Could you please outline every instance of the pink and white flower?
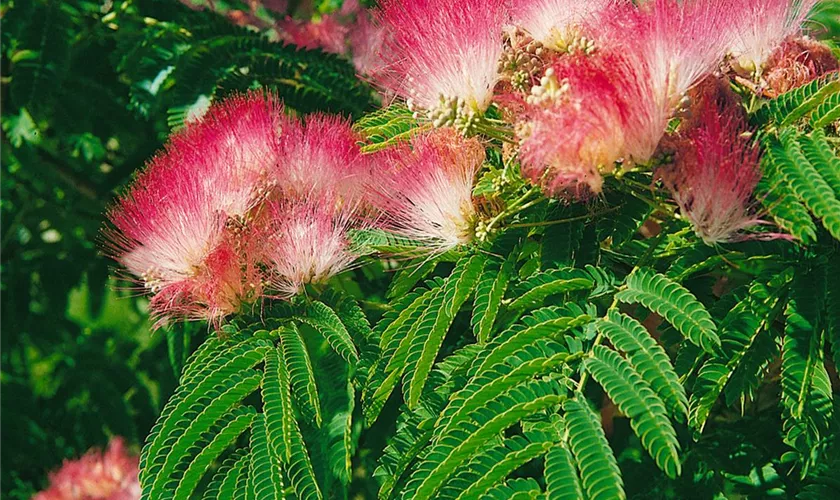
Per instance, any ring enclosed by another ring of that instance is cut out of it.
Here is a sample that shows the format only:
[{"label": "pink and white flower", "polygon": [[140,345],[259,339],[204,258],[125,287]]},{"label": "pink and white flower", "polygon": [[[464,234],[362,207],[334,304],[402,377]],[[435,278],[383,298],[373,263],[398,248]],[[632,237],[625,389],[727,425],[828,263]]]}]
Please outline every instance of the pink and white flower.
[{"label": "pink and white flower", "polygon": [[818,0],[742,0],[733,11],[729,29],[732,34],[732,42],[729,47],[729,53],[733,59],[732,65],[735,70],[749,76],[760,73],[771,54],[786,38],[799,34],[808,15]]},{"label": "pink and white flower", "polygon": [[660,174],[665,185],[671,192],[680,209],[680,214],[691,222],[697,235],[710,245],[750,238],[743,231],[763,222],[752,213],[754,191],[761,176],[759,162],[760,152],[757,142],[751,138],[741,113],[737,110],[724,108],[717,99],[701,99],[693,120],[694,126],[675,139],[672,148],[675,156],[673,164],[661,169]]},{"label": "pink and white flower", "polygon": [[288,298],[300,293],[306,284],[323,282],[349,268],[359,256],[354,250],[348,237],[348,230],[355,228],[366,228],[367,224],[361,223],[352,205],[347,205],[337,208],[329,196],[306,198],[286,199],[269,203],[267,208],[269,220],[267,233],[266,260],[269,267],[269,282],[282,298]]},{"label": "pink and white flower", "polygon": [[494,87],[498,79],[497,70],[503,47],[502,35],[506,12],[503,0],[386,0],[375,17],[384,30],[385,40],[382,51],[385,66],[376,76],[379,83],[386,89],[424,110],[433,110],[446,105],[454,106],[458,103],[469,110],[484,111],[490,103]]},{"label": "pink and white flower", "polygon": [[350,123],[341,117],[316,113],[307,116],[301,120],[289,120],[279,141],[273,175],[274,181],[283,196],[310,197],[323,192],[337,197],[336,201],[358,204],[364,196],[364,186],[370,173],[370,162],[368,157],[362,155],[359,145],[361,138],[352,131]]},{"label": "pink and white flower", "polygon": [[383,164],[382,178],[373,179],[377,184],[370,187],[379,194],[372,200],[381,213],[382,225],[394,233],[415,241],[436,252],[443,252],[473,240],[477,213],[472,198],[475,177],[485,158],[484,147],[475,139],[465,139],[450,129],[439,129],[426,134],[413,136],[410,148],[403,146],[386,152],[380,159]]},{"label": "pink and white flower", "polygon": [[253,247],[259,227],[251,221],[254,210],[272,188],[269,176],[278,160],[277,150],[280,131],[284,128],[280,105],[273,97],[254,93],[215,104],[205,117],[173,136],[163,152],[155,157],[108,213],[112,227],[105,230],[106,251],[142,282],[145,289],[152,293],[150,308],[158,326],[178,318],[203,319],[216,323],[259,295],[261,284],[257,271],[258,252],[239,250]]},{"label": "pink and white flower", "polygon": [[141,488],[139,482],[139,458],[126,450],[122,438],[117,437],[112,439],[105,453],[93,449],[77,460],[64,462],[61,468],[50,476],[50,488],[35,495],[32,500],[139,500],[141,496]]},{"label": "pink and white flower", "polygon": [[575,31],[583,25],[590,17],[613,4],[616,0],[588,0],[584,1],[570,0],[511,0],[510,10],[513,25],[525,31],[535,40],[547,47],[556,50],[565,46],[577,35]]}]

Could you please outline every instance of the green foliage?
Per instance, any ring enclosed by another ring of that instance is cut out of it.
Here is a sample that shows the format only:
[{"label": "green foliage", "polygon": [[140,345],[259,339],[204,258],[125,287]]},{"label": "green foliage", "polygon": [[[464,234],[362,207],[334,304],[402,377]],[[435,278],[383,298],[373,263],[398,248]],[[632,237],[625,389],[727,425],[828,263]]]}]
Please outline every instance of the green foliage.
[{"label": "green foliage", "polygon": [[[660,156],[626,171],[604,172],[603,192],[585,201],[547,198],[523,178],[497,107],[482,116],[487,156],[474,184],[476,241],[436,255],[417,242],[379,228],[349,233],[351,248],[364,256],[361,266],[286,302],[267,300],[252,311],[230,317],[219,333],[199,322],[172,326],[150,335],[146,299],[110,279],[96,241],[105,205],[171,131],[200,116],[211,103],[234,91],[266,88],[278,94],[291,114],[326,111],[350,117],[365,154],[399,146],[432,127],[400,102],[372,111],[377,98],[346,57],[279,43],[276,21],[342,14],[341,1],[291,2],[286,13],[244,2],[189,2],[203,11],[156,0],[11,1],[3,7],[3,177],[2,387],[4,394],[3,498],[27,499],[44,486],[48,471],[119,434],[141,453],[140,476],[143,498],[416,498],[420,499],[651,498],[829,498],[838,487],[837,365],[840,360],[840,161],[838,154],[840,80],[834,72],[771,100],[734,78],[762,153],[762,178],[755,197],[757,217],[778,226],[744,239],[708,246],[699,240],[659,183]],[[828,1],[815,12],[815,35],[837,36],[836,8]],[[243,28],[227,21],[238,12],[248,14]]]}]

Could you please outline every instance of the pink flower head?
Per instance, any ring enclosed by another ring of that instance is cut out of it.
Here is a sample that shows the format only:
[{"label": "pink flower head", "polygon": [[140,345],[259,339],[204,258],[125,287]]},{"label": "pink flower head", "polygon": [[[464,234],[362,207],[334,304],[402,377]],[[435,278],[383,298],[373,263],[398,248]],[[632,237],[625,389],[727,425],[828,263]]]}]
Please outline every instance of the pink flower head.
[{"label": "pink flower head", "polygon": [[360,12],[354,25],[350,32],[349,38],[351,49],[352,61],[358,73],[364,75],[369,75],[373,74],[383,66],[382,52],[385,39],[385,33],[383,28],[375,23],[373,21],[367,12]]},{"label": "pink flower head", "polygon": [[599,193],[602,182],[600,171],[613,171],[616,162],[645,162],[651,157],[667,125],[669,110],[657,99],[644,70],[623,54],[600,50],[593,54],[575,53],[555,61],[528,98],[523,119],[517,126],[521,143],[520,158],[524,175],[551,195],[582,195],[588,192]]},{"label": "pink flower head", "polygon": [[353,205],[345,205],[337,209],[329,196],[291,199],[272,202],[268,204],[269,230],[266,252],[271,284],[279,293],[281,297],[287,298],[298,294],[307,283],[321,283],[350,267],[358,256],[353,250],[348,239],[348,230],[359,226]]},{"label": "pink flower head", "polygon": [[304,49],[322,49],[325,53],[344,54],[347,49],[347,39],[350,28],[341,22],[336,16],[327,14],[317,20],[309,21],[299,21],[288,17],[278,23],[278,30],[285,41]]},{"label": "pink flower head", "polygon": [[637,6],[629,2],[624,2],[611,9],[606,9],[590,23],[589,32],[598,34],[598,43],[624,52],[641,71],[646,71],[656,96],[669,106],[675,106],[691,86],[715,69],[722,59],[732,37],[726,28],[734,0],[652,0]]},{"label": "pink flower head", "polygon": [[73,461],[66,461],[58,471],[50,475],[50,487],[34,496],[32,500],[139,500],[141,496],[141,488],[139,482],[139,458],[128,453],[122,439],[117,437],[111,440],[107,450],[103,453],[93,449],[77,460]]},{"label": "pink flower head", "polygon": [[254,93],[224,101],[213,106],[204,118],[174,135],[163,152],[153,159],[107,215],[113,227],[104,231],[107,252],[117,260],[132,274],[140,278],[145,288],[155,295],[151,301],[152,314],[158,317],[157,327],[174,318],[208,319],[215,322],[238,309],[241,303],[250,299],[259,282],[254,275],[256,252],[236,252],[236,258],[224,249],[252,245],[255,229],[251,227],[252,209],[264,198],[271,187],[268,175],[277,161],[276,147],[283,121],[278,103],[271,97]]},{"label": "pink flower head", "polygon": [[675,162],[659,171],[664,183],[672,193],[682,215],[691,222],[697,234],[709,245],[740,240],[747,238],[741,231],[761,223],[760,219],[751,214],[753,192],[761,176],[759,164],[760,151],[757,143],[747,135],[747,126],[740,111],[721,108],[719,100],[702,98],[694,120],[695,125],[675,140]]},{"label": "pink flower head", "polygon": [[733,67],[738,71],[749,75],[760,73],[770,55],[787,37],[799,34],[803,24],[811,10],[818,0],[742,0],[732,12],[729,28],[733,36],[729,48],[729,52],[733,59]]},{"label": "pink flower head", "polygon": [[443,252],[459,245],[469,243],[473,238],[476,213],[472,198],[475,177],[485,158],[484,147],[475,139],[465,139],[450,129],[439,129],[423,135],[413,136],[410,149],[404,146],[388,152],[381,158],[387,169],[384,178],[375,180],[378,184],[371,187],[379,193],[374,202],[381,212],[384,226],[396,234],[418,242],[438,252]]},{"label": "pink flower head", "polygon": [[772,52],[766,63],[765,71],[763,76],[772,95],[779,95],[806,84],[830,72],[840,70],[840,64],[829,46],[809,38],[800,36],[788,38]]},{"label": "pink flower head", "polygon": [[307,116],[302,121],[290,120],[287,124],[278,149],[278,158],[274,174],[276,184],[284,196],[310,197],[318,193],[328,193],[339,201],[356,204],[363,198],[365,184],[369,173],[369,159],[362,155],[359,145],[360,137],[352,131],[350,123],[341,117],[315,113]]},{"label": "pink flower head", "polygon": [[552,49],[557,49],[566,45],[575,35],[573,31],[582,25],[592,15],[612,5],[615,0],[512,0],[510,8],[513,24],[527,32],[533,39]]},{"label": "pink flower head", "polygon": [[441,106],[441,101],[455,102],[459,101],[472,110],[483,111],[490,103],[497,78],[498,63],[503,49],[502,30],[505,19],[505,6],[503,0],[386,0],[377,16],[378,21],[385,31],[385,42],[381,53],[386,67],[376,76],[382,86],[425,110],[431,110]]}]

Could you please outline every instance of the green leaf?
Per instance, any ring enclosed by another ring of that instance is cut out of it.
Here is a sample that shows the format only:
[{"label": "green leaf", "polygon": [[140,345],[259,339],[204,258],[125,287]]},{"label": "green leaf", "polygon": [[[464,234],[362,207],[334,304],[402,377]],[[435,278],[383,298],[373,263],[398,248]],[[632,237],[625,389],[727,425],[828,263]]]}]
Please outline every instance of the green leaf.
[{"label": "green leaf", "polygon": [[585,361],[586,368],[605,390],[610,398],[625,415],[630,418],[631,426],[645,448],[664,472],[673,479],[680,475],[679,446],[674,428],[669,420],[662,400],[652,391],[647,383],[633,368],[628,362],[617,353],[605,347],[598,345],[593,348],[593,356]]},{"label": "green leaf", "polygon": [[378,151],[402,142],[408,141],[412,135],[426,127],[421,127],[410,110],[400,105],[393,105],[368,114],[360,118],[354,125],[353,129],[364,137],[368,143],[361,148],[364,153],[370,153]]},{"label": "green leaf", "polygon": [[501,261],[492,257],[488,262],[479,279],[476,288],[473,312],[471,322],[473,332],[479,343],[486,343],[490,336],[512,273],[515,260],[509,257]]},{"label": "green leaf", "polygon": [[615,458],[604,433],[599,416],[590,408],[586,402],[581,403],[573,398],[564,403],[569,446],[574,454],[579,471],[582,484],[588,498],[599,500],[625,499],[626,497],[620,472]]},{"label": "green leaf", "polygon": [[781,95],[767,104],[760,112],[762,118],[770,118],[781,126],[790,125],[808,115],[840,89],[840,77],[837,72],[833,72],[802,86],[794,89]]},{"label": "green leaf", "polygon": [[840,120],[840,89],[835,89],[833,93],[829,96],[811,113],[810,126],[815,129],[820,129]]},{"label": "green leaf", "polygon": [[279,345],[282,349],[293,391],[294,398],[300,411],[317,426],[321,425],[322,420],[320,399],[318,394],[314,371],[306,345],[297,328],[293,324],[279,331]]},{"label": "green leaf", "polygon": [[265,415],[260,415],[254,421],[251,438],[251,457],[249,477],[252,482],[255,499],[281,499],[285,497],[283,493],[284,488],[280,457],[275,452],[274,447],[270,446]]},{"label": "green leaf", "polygon": [[356,363],[359,359],[358,352],[349,332],[339,317],[333,309],[322,302],[313,300],[306,305],[304,315],[295,317],[299,321],[315,328],[318,332],[322,334],[336,352],[341,356],[349,363]]},{"label": "green leaf", "polygon": [[779,171],[786,180],[790,188],[817,218],[821,219],[825,227],[835,239],[840,239],[840,201],[831,188],[805,156],[799,143],[802,136],[793,129],[785,129],[780,133],[784,150],[771,147],[770,154]]},{"label": "green leaf", "polygon": [[550,270],[536,274],[516,286],[514,290],[515,298],[507,307],[508,314],[515,314],[538,305],[546,298],[552,295],[590,289],[595,285],[587,274],[579,270],[567,269]]},{"label": "green leaf", "polygon": [[423,257],[405,266],[396,273],[387,290],[386,298],[391,299],[400,297],[407,293],[421,280],[426,278],[436,267],[439,261],[439,258],[431,258]]},{"label": "green leaf", "polygon": [[633,318],[611,309],[606,318],[596,323],[596,328],[619,350],[625,352],[630,363],[633,367],[663,400],[674,417],[682,418],[687,415],[688,401],[684,390],[666,352],[649,333],[643,325]]},{"label": "green leaf", "polygon": [[575,500],[584,498],[583,492],[577,472],[575,468],[574,461],[571,451],[567,447],[556,445],[547,453],[545,464],[545,478],[547,489],[547,500]]},{"label": "green leaf", "polygon": [[292,408],[289,377],[283,351],[278,348],[265,353],[265,372],[263,383],[264,414],[269,444],[282,461],[297,498],[322,498],[309,455]]},{"label": "green leaf", "polygon": [[705,307],[686,289],[677,283],[660,274],[646,268],[638,268],[626,278],[627,289],[616,294],[616,298],[622,302],[629,303],[639,303],[663,317],[691,341],[702,348],[707,352],[712,353],[719,348],[720,344],[716,326]]},{"label": "green leaf", "polygon": [[250,454],[245,452],[245,450],[240,450],[240,452],[234,454],[226,460],[214,476],[206,494],[204,495],[204,499],[213,498],[220,500],[233,499],[238,497],[237,492],[237,485],[241,484],[245,484],[248,473],[248,469],[251,459]]},{"label": "green leaf", "polygon": [[475,254],[463,258],[459,261],[434,301],[421,317],[406,356],[407,395],[406,402],[412,409],[417,404],[439,350],[457,312],[472,293],[487,260],[483,254]]},{"label": "green leaf", "polygon": [[765,210],[771,215],[778,226],[798,240],[804,243],[815,242],[817,229],[808,210],[786,187],[787,183],[779,169],[776,158],[783,158],[784,153],[778,143],[771,143],[762,158],[762,164],[763,176],[759,183],[757,190],[761,193],[760,200]]},{"label": "green leaf", "polygon": [[214,435],[208,446],[204,447],[189,465],[181,478],[177,480],[177,485],[172,498],[179,499],[189,499],[199,482],[215,460],[220,456],[222,452],[235,442],[242,432],[249,428],[256,415],[255,409],[248,407],[241,407],[234,410],[224,418],[224,423]]}]

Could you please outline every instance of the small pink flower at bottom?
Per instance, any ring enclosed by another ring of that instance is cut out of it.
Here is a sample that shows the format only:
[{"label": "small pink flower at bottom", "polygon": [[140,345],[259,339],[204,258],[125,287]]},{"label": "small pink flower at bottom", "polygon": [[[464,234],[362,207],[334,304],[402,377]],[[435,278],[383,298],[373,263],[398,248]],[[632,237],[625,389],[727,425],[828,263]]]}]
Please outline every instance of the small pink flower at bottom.
[{"label": "small pink flower at bottom", "polygon": [[690,221],[697,235],[710,245],[747,239],[756,236],[742,232],[763,222],[752,212],[754,191],[761,176],[759,163],[760,151],[757,142],[748,135],[748,130],[742,116],[734,111],[722,108],[715,99],[701,100],[701,108],[696,111],[695,126],[672,140],[669,146],[662,148],[673,150],[674,163],[660,169],[659,174],[680,208],[681,215]]},{"label": "small pink flower at bottom", "polygon": [[59,470],[50,475],[50,487],[34,496],[32,500],[140,500],[141,490],[139,482],[139,458],[128,453],[121,437],[112,438],[106,451],[91,450],[77,460],[65,462]]},{"label": "small pink flower at bottom", "polygon": [[377,194],[371,198],[374,205],[381,212],[381,223],[387,229],[399,235],[418,242],[436,252],[443,252],[459,245],[468,243],[473,240],[476,220],[476,209],[473,203],[472,194],[476,175],[485,158],[484,148],[478,140],[464,138],[451,129],[439,129],[426,134],[413,136],[410,147],[404,146],[385,152],[380,159],[382,170],[371,180],[376,183],[370,186]]},{"label": "small pink flower at bottom", "polygon": [[267,207],[268,229],[265,254],[268,267],[269,283],[282,298],[289,298],[301,292],[306,284],[322,283],[350,267],[359,256],[354,252],[347,232],[354,228],[362,229],[368,226],[359,223],[353,205],[336,206],[334,195],[320,197],[289,199],[270,202]]}]

